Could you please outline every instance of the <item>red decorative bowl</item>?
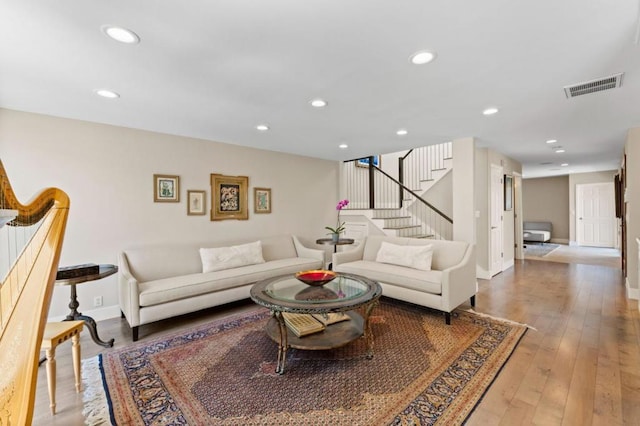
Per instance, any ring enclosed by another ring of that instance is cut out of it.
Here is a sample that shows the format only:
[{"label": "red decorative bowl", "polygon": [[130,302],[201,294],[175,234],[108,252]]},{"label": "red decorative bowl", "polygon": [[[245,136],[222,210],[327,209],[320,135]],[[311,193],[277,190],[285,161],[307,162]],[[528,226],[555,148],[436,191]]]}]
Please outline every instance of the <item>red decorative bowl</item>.
[{"label": "red decorative bowl", "polygon": [[299,280],[308,285],[315,286],[321,286],[333,280],[337,275],[335,272],[326,270],[310,270],[306,271],[302,271],[295,274],[295,277]]}]

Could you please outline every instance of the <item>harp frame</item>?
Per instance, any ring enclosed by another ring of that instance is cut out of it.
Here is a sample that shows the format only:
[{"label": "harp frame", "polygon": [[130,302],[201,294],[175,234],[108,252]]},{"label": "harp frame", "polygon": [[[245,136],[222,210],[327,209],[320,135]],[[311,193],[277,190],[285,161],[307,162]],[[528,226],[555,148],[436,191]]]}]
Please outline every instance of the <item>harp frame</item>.
[{"label": "harp frame", "polygon": [[11,265],[5,278],[0,284],[0,372],[0,425],[9,424],[32,424],[40,347],[46,322],[65,232],[70,202],[66,192],[56,188],[48,188],[42,191],[25,204],[20,203],[14,193],[1,160],[0,161],[0,209],[17,210],[16,217],[3,226],[16,227],[30,226],[41,221],[40,225]]}]

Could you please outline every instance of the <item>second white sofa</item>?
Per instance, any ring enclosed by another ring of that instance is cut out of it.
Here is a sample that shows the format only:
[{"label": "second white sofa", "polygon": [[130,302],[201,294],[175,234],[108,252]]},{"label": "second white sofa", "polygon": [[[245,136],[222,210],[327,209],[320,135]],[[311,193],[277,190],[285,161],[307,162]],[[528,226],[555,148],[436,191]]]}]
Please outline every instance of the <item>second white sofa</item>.
[{"label": "second white sofa", "polygon": [[[121,311],[132,329],[133,342],[138,340],[138,329],[141,325],[250,297],[250,288],[255,282],[279,275],[321,268],[324,262],[325,251],[307,248],[294,236],[284,235],[256,240],[208,245],[177,245],[149,247],[125,250],[119,256],[119,298]],[[248,255],[232,251],[235,245],[253,246],[258,240],[263,262],[235,266],[237,260]],[[202,254],[201,249],[210,249],[220,248],[216,258]]]},{"label": "second white sofa", "polygon": [[[369,236],[355,249],[333,254],[333,271],[361,275],[379,282],[383,289],[383,295],[389,297],[436,309],[444,312],[446,323],[450,324],[451,312],[468,299],[474,307],[477,290],[475,247],[467,242],[383,236]],[[403,253],[402,246],[414,247],[419,250],[404,250],[405,251],[423,251],[413,260]],[[384,242],[391,244],[385,246],[386,256],[380,254]],[[423,246],[432,246],[430,251]]]}]

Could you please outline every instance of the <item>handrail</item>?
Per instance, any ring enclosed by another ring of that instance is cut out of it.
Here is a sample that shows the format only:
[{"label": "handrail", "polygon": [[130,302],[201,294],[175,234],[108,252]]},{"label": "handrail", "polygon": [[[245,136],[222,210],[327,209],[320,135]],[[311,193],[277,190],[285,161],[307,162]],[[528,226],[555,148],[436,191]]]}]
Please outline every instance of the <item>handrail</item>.
[{"label": "handrail", "polygon": [[396,179],[391,176],[378,167],[374,165],[370,162],[369,167],[377,170],[399,186],[399,187],[408,192],[421,202],[426,205],[444,219],[450,223],[453,223],[453,220],[444,213],[435,207],[412,190],[407,187]]}]

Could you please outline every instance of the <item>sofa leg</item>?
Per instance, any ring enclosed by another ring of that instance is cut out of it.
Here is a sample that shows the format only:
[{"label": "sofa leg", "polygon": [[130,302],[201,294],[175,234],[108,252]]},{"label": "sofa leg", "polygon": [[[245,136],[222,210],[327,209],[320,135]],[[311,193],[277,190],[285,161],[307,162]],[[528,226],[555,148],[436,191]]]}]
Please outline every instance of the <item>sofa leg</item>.
[{"label": "sofa leg", "polygon": [[474,294],[472,297],[471,295],[470,302],[471,306],[474,307],[476,306],[476,298]]},{"label": "sofa leg", "polygon": [[125,317],[125,313],[124,315],[123,311],[121,311],[121,319],[124,319]]},{"label": "sofa leg", "polygon": [[131,328],[132,330],[132,341],[134,342],[138,341],[138,332],[139,326],[135,326]]},{"label": "sofa leg", "polygon": [[445,312],[445,321],[447,325],[450,325],[451,323],[451,313],[449,312]]}]

